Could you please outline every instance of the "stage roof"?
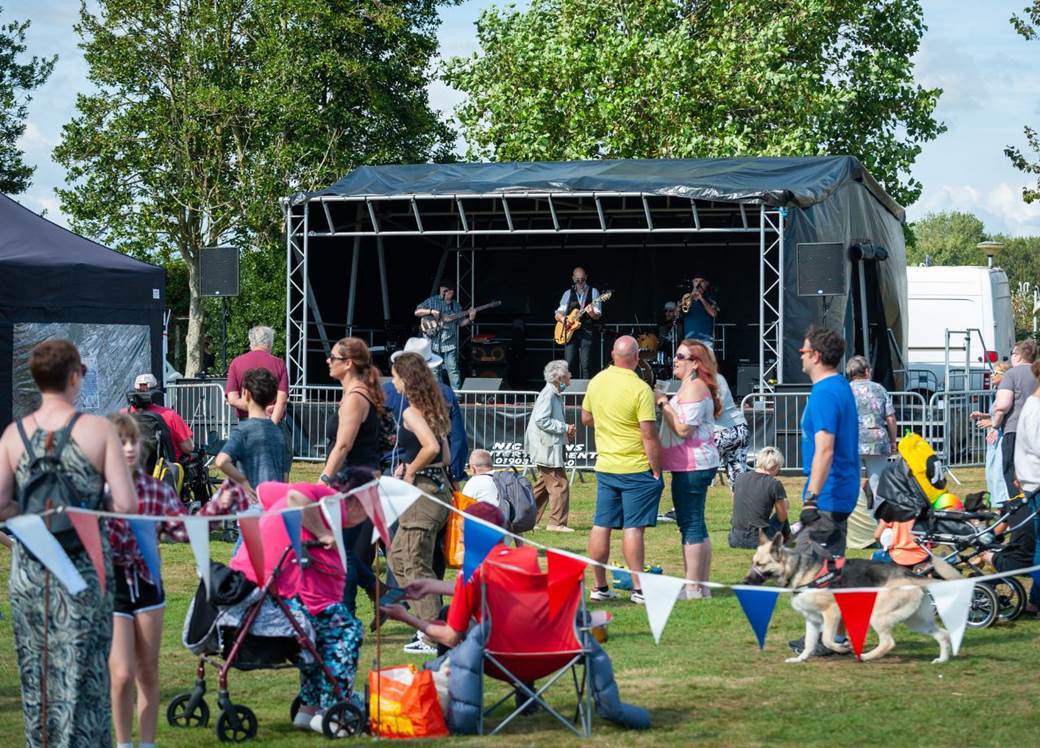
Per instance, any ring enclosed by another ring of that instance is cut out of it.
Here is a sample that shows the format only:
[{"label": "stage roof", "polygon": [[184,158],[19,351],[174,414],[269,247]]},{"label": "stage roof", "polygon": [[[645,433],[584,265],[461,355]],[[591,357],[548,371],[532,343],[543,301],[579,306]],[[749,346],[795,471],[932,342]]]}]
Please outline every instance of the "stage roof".
[{"label": "stage roof", "polygon": [[850,182],[860,182],[898,221],[905,221],[905,210],[888,195],[856,157],[846,156],[820,157],[759,157],[720,159],[604,160],[583,161],[423,164],[371,166],[360,167],[324,190],[294,195],[293,204],[318,197],[335,196],[348,198],[427,195],[457,196],[520,193],[632,193],[668,195],[699,200],[764,204],[773,207],[808,207],[823,202],[837,189]]}]

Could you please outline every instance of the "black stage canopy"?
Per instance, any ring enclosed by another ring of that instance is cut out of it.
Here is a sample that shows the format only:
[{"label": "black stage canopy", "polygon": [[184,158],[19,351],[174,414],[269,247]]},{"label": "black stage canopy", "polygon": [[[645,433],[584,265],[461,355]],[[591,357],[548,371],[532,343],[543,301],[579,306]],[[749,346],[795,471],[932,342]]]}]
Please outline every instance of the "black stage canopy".
[{"label": "black stage canopy", "polygon": [[149,370],[161,380],[165,275],[163,269],[132,258],[77,235],[41,217],[6,196],[0,195],[0,338],[0,420],[1,425],[31,409],[36,394],[27,366],[28,351],[37,343],[48,338],[71,338],[90,367],[80,405],[87,410],[106,413],[122,404],[135,375]]}]

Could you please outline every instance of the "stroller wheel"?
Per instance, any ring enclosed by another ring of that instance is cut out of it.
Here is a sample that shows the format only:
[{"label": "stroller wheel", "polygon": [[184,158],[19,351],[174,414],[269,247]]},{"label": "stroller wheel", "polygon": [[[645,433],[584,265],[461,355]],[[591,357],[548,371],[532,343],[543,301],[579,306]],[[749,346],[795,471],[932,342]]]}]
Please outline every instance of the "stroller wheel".
[{"label": "stroller wheel", "polygon": [[243,742],[253,739],[257,733],[257,720],[255,715],[249,708],[242,705],[231,704],[227,709],[221,711],[218,718],[216,728],[217,736],[221,742],[232,742],[236,743]]},{"label": "stroller wheel", "polygon": [[1013,577],[1006,577],[984,583],[995,592],[998,601],[999,619],[1003,621],[1013,621],[1020,617],[1026,606],[1026,593],[1024,587],[1020,581]]},{"label": "stroller wheel", "polygon": [[966,622],[967,627],[979,629],[988,627],[996,621],[999,613],[999,605],[996,594],[991,587],[984,583],[982,584],[974,584],[971,603]]},{"label": "stroller wheel", "polygon": [[301,697],[298,694],[293,700],[290,706],[290,721],[294,721],[299,711],[302,701]]},{"label": "stroller wheel", "polygon": [[192,692],[186,692],[176,696],[170,703],[166,713],[168,724],[174,727],[206,727],[209,722],[210,713],[209,708],[204,699],[199,698],[194,707],[191,706]]},{"label": "stroller wheel", "polygon": [[340,701],[325,710],[322,722],[323,732],[327,738],[339,738],[356,736],[363,732],[364,724],[364,718],[360,710],[353,704],[347,701]]}]

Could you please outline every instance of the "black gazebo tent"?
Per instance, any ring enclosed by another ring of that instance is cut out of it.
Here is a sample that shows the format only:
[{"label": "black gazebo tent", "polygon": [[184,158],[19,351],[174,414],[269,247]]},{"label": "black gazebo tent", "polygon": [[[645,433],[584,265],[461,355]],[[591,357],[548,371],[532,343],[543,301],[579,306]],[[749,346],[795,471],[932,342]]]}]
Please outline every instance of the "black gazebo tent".
[{"label": "black gazebo tent", "polygon": [[[844,331],[853,351],[869,355],[877,377],[892,387],[905,352],[906,302],[904,211],[853,156],[830,157],[444,164],[361,167],[324,190],[294,196],[285,202],[288,245],[287,351],[292,385],[325,384],[324,357],[330,343],[343,333],[368,335],[376,343],[416,323],[411,311],[444,276],[454,279],[463,305],[501,298],[502,308],[478,319],[482,330],[526,324],[527,353],[532,353],[531,339],[550,340],[552,313],[574,265],[584,265],[595,285],[617,289],[607,315],[619,332],[651,321],[664,302],[681,295],[675,284],[696,274],[707,274],[719,289],[726,328],[720,352],[729,376],[742,367],[756,372],[757,387],[804,383],[797,352],[805,326],[816,321]],[[525,381],[536,380],[544,361],[561,353],[550,344],[527,356]]]},{"label": "black gazebo tent", "polygon": [[163,269],[118,253],[50,222],[5,196],[0,197],[0,354],[0,425],[30,409],[37,395],[28,370],[27,355],[34,344],[51,337],[64,337],[76,343],[89,369],[80,405],[84,409],[105,414],[123,404],[136,374],[150,370],[161,380],[163,369],[162,329],[165,304],[165,275]]}]

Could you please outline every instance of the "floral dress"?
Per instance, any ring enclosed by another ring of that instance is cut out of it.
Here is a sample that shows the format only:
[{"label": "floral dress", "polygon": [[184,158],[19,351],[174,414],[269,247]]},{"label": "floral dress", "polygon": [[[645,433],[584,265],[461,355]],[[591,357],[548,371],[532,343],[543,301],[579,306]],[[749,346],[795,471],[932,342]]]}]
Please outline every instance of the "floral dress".
[{"label": "floral dress", "polygon": [[850,381],[857,408],[859,429],[859,454],[864,455],[887,456],[892,452],[886,421],[887,417],[895,414],[891,396],[881,384],[865,379]]}]

